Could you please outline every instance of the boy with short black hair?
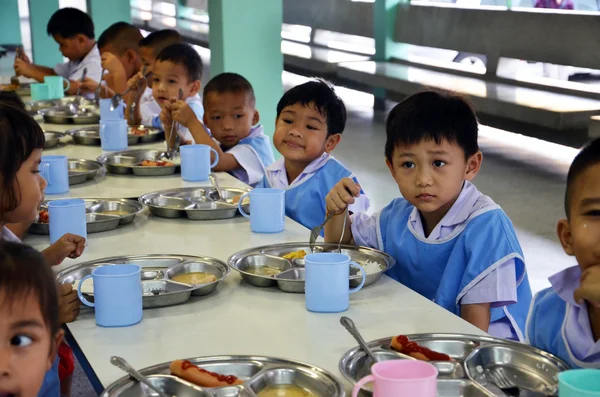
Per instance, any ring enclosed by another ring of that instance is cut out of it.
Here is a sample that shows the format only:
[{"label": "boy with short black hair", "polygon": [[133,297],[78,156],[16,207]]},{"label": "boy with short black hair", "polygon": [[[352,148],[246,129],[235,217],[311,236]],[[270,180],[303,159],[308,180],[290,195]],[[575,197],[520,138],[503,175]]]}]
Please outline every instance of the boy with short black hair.
[{"label": "boy with short black hair", "polygon": [[[273,138],[275,148],[284,156],[267,168],[265,177],[256,187],[285,188],[286,215],[310,229],[321,224],[326,217],[325,196],[341,178],[349,178],[358,183],[356,176],[330,154],[340,142],[345,127],[347,114],[345,105],[332,86],[324,80],[316,79],[292,88],[283,95],[277,106],[276,127]],[[349,207],[351,212],[365,212],[369,206],[369,200],[361,189],[358,199]]]},{"label": "boy with short black hair", "polygon": [[[247,79],[237,73],[222,73],[213,78],[205,87],[203,95],[204,115],[204,126],[184,102],[178,102],[172,105],[172,112],[174,120],[188,127],[196,143],[209,145],[217,151],[219,160],[213,170],[228,172],[243,182],[253,186],[262,180],[265,174],[265,168],[275,161],[269,137],[265,135],[262,126],[258,125],[259,119],[253,87]],[[205,124],[209,131],[205,129]]]},{"label": "boy with short black hair", "polygon": [[427,91],[411,96],[396,106],[390,113],[387,120],[385,153],[386,163],[402,195],[373,216],[358,212],[349,218],[343,210],[354,201],[360,189],[354,180],[342,179],[327,196],[327,211],[337,213],[325,227],[325,241],[338,242],[346,221],[343,242],[380,249],[393,256],[398,264],[388,272],[389,276],[490,334],[499,337],[522,340],[531,293],[522,252],[510,219],[492,199],[480,193],[470,181],[478,174],[483,157],[478,146],[478,122],[473,109],[463,98],[452,93],[439,91]]},{"label": "boy with short black hair", "polygon": [[558,221],[557,233],[566,254],[576,257],[578,265],[566,269],[550,277],[551,287],[541,291],[534,298],[527,324],[527,339],[530,344],[557,356],[575,368],[600,368],[600,168],[600,139],[595,139],[584,147],[575,158],[568,172],[565,200],[566,218]]},{"label": "boy with short black hair", "polygon": [[154,119],[152,126],[164,128],[167,148],[174,149],[177,134],[180,138],[181,144],[195,143],[188,128],[184,126],[175,126],[177,132],[171,130],[173,123],[172,106],[180,101],[184,101],[194,113],[197,119],[202,119],[204,112],[201,100],[198,94],[201,88],[201,81],[203,69],[202,60],[193,47],[187,44],[180,43],[171,45],[163,49],[157,56],[153,67],[152,88],[154,98],[161,108],[160,120]]},{"label": "boy with short black hair", "polygon": [[74,8],[63,8],[56,11],[49,20],[47,26],[47,32],[59,45],[59,49],[64,57],[70,60],[66,63],[56,65],[54,69],[47,67],[33,64],[25,54],[15,58],[14,67],[16,74],[31,78],[43,83],[45,76],[59,75],[71,81],[68,93],[74,95],[77,91],[83,70],[87,68],[87,76],[91,79],[100,80],[101,70],[100,54],[94,38],[94,24],[90,17],[81,10]]}]

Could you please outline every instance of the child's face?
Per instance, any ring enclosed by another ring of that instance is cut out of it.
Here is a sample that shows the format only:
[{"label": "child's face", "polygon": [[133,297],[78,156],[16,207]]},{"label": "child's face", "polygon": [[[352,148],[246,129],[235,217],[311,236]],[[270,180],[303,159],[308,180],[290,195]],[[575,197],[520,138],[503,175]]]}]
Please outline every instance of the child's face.
[{"label": "child's face", "polygon": [[472,180],[478,172],[482,159],[480,151],[465,162],[464,150],[456,144],[452,144],[445,140],[439,145],[432,140],[424,140],[414,145],[399,145],[394,149],[392,161],[385,160],[398,186],[403,197],[418,209],[422,213],[436,215],[441,219],[450,208],[460,193],[465,180]]},{"label": "child's face", "polygon": [[59,49],[63,56],[67,58],[72,61],[76,61],[79,60],[85,56],[85,42],[87,41],[85,36],[81,34],[76,35],[70,38],[65,38],[58,34],[54,34],[53,37],[55,41],[59,44]]},{"label": "child's face", "polygon": [[156,61],[153,68],[152,87],[153,97],[162,108],[172,98],[178,99],[180,88],[183,93],[182,99],[184,100],[197,94],[200,88],[200,80],[189,81],[187,70],[183,65],[173,63],[169,61]]},{"label": "child's face", "polygon": [[204,99],[204,123],[209,128],[215,139],[225,147],[230,148],[238,144],[238,142],[248,136],[253,125],[257,124],[259,120],[259,115],[254,106],[251,96],[244,92],[235,93],[229,92],[222,93],[210,92]]},{"label": "child's face", "polygon": [[287,161],[293,161],[307,165],[314,160],[318,158],[325,152],[331,152],[341,140],[341,134],[335,134],[328,137],[327,119],[311,104],[304,106],[298,103],[284,108],[280,114],[276,121],[276,127],[273,138],[274,145],[277,149]]},{"label": "child's face", "polygon": [[37,215],[39,206],[44,198],[43,192],[48,183],[40,176],[39,169],[41,158],[42,149],[35,149],[29,157],[21,166],[17,172],[14,188],[18,192],[20,199],[18,207],[10,212],[4,214],[4,218],[0,220],[3,223],[10,223],[33,222]]},{"label": "child's face", "polygon": [[593,266],[600,265],[600,183],[600,163],[590,167],[577,177],[572,187],[569,220],[564,219],[559,221],[557,228],[559,237],[566,253],[575,256],[580,267],[584,270]]},{"label": "child's face", "polygon": [[55,336],[51,336],[50,331],[43,318],[36,294],[23,294],[22,298],[8,297],[0,292],[0,344],[0,396],[29,397],[36,397],[44,379],[45,374],[51,367],[56,354],[56,350],[62,339],[62,330]]}]

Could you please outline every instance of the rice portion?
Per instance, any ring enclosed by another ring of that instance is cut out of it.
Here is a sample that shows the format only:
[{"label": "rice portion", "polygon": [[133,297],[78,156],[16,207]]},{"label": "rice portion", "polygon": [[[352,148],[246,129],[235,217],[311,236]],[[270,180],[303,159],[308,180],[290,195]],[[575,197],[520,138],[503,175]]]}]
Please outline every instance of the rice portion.
[{"label": "rice portion", "polygon": [[[367,260],[361,263],[360,263],[360,264],[366,273],[367,275],[379,272],[382,270],[383,266],[378,263],[379,262],[368,260]],[[360,274],[360,270],[355,266],[351,266],[357,271],[357,274]]]}]

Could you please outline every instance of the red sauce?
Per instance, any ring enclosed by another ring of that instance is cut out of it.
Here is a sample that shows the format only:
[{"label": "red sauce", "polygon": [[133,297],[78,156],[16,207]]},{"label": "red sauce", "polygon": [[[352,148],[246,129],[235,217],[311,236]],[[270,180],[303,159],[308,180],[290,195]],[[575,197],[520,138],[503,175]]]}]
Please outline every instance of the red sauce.
[{"label": "red sauce", "polygon": [[233,384],[238,378],[232,375],[223,375],[205,370],[196,366],[189,361],[185,360],[187,361],[183,361],[182,366],[182,370],[185,370],[190,368],[194,368],[201,372],[206,373],[212,376],[217,378],[218,380],[222,382],[226,382],[228,384]]},{"label": "red sauce", "polygon": [[402,346],[402,353],[409,355],[411,353],[420,353],[427,357],[430,361],[452,361],[449,355],[437,352],[421,346],[417,343],[409,340],[409,338],[403,335],[399,335],[396,339]]}]

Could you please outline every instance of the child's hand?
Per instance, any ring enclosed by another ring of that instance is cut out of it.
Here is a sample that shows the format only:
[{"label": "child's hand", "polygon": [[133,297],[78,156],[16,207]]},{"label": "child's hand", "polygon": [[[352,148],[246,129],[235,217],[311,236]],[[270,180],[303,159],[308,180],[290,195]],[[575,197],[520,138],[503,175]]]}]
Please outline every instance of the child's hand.
[{"label": "child's hand", "polygon": [[360,197],[361,187],[353,180],[349,178],[344,178],[337,183],[326,196],[326,204],[327,212],[339,213],[346,209],[347,206],[354,203],[355,201],[354,197]]},{"label": "child's hand", "polygon": [[31,77],[31,72],[33,67],[30,63],[25,61],[25,60],[19,58],[15,58],[14,66],[15,74],[19,76],[30,77]]},{"label": "child's hand", "polygon": [[81,87],[81,92],[84,93],[95,93],[96,90],[98,86],[98,82],[88,77],[86,77],[83,82],[79,83]]},{"label": "child's hand", "polygon": [[171,116],[174,121],[179,123],[187,128],[194,121],[198,120],[194,112],[188,104],[182,100],[178,100],[171,103]]},{"label": "child's hand", "polygon": [[167,104],[161,111],[160,115],[159,116],[162,124],[165,131],[170,131],[170,130],[172,123],[172,117],[170,109],[170,106]]},{"label": "child's hand", "polygon": [[586,301],[600,310],[600,265],[596,265],[591,267],[584,271],[581,277],[580,286],[575,290],[574,295],[575,300],[580,304]]},{"label": "child's hand", "polygon": [[108,71],[111,76],[126,76],[126,72],[124,67],[120,60],[113,54],[109,52],[104,52],[101,57],[101,63],[102,67]]},{"label": "child's hand", "polygon": [[59,320],[60,324],[63,324],[72,322],[78,317],[80,309],[81,304],[77,294],[77,291],[73,289],[72,284],[58,284],[59,308]]},{"label": "child's hand", "polygon": [[66,257],[73,259],[78,258],[83,252],[85,248],[85,238],[72,234],[65,234],[56,242],[42,252],[43,255],[46,260],[51,266],[55,266],[61,264]]},{"label": "child's hand", "polygon": [[127,88],[132,90],[133,91],[141,90],[142,88],[146,89],[146,81],[143,76],[141,71],[137,73],[127,81]]}]

